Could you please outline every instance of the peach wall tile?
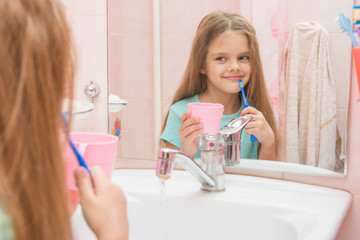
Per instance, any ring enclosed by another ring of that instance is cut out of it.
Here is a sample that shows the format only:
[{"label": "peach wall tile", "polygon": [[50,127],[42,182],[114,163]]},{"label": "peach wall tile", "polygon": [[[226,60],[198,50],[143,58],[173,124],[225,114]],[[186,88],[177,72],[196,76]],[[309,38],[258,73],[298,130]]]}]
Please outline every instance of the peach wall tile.
[{"label": "peach wall tile", "polygon": [[69,18],[68,16],[68,21],[71,27],[73,42],[75,49],[77,63],[74,79],[74,98],[78,100],[81,92],[81,72],[79,69],[79,57],[81,53],[80,51],[80,47],[81,43],[80,42],[80,38],[81,34],[79,26],[79,16],[70,16]]},{"label": "peach wall tile", "polygon": [[108,44],[109,44],[108,58],[109,60],[108,64],[109,78],[109,92],[117,95],[122,98],[121,93],[122,87],[121,82],[121,78],[123,70],[120,66],[123,64],[122,61],[122,53],[121,49],[122,45],[122,39],[120,35],[113,34],[109,34]]},{"label": "peach wall tile", "polygon": [[[81,131],[84,132],[93,132],[104,133],[108,133],[108,124],[107,117],[105,118],[103,117],[108,115],[106,102],[102,102],[102,104],[101,105],[95,102],[94,110],[88,113],[87,117],[81,121]],[[98,107],[101,106],[103,107]]]},{"label": "peach wall tile", "polygon": [[106,16],[107,12],[107,5],[105,0],[78,0],[79,6],[78,5],[79,10],[79,14],[83,16]]},{"label": "peach wall tile", "polygon": [[253,1],[243,0],[239,0],[239,13],[246,18],[251,22],[252,18]]},{"label": "peach wall tile", "polygon": [[162,33],[180,33],[191,34],[195,32],[198,24],[202,18],[207,12],[203,8],[203,0],[196,0],[194,1],[188,0],[181,1],[171,0],[168,1],[163,1],[161,5],[161,20],[162,24],[161,29]]},{"label": "peach wall tile", "polygon": [[79,14],[79,0],[62,0],[61,2],[63,3],[66,11],[66,14],[69,16],[78,16]]},{"label": "peach wall tile", "polygon": [[115,163],[115,169],[154,169],[155,171],[156,165],[156,161],[152,159],[136,159],[119,157]]},{"label": "peach wall tile", "polygon": [[215,11],[229,11],[238,12],[239,14],[240,6],[240,0],[227,0],[223,1],[213,0],[203,0],[203,9],[208,13]]},{"label": "peach wall tile", "polygon": [[[106,18],[106,11],[103,11],[101,16],[95,18],[85,17],[80,12],[80,4],[78,0],[71,1],[67,0],[62,0],[67,9],[68,19],[73,32],[74,43],[75,45],[77,57],[77,67],[74,82],[74,99],[89,101],[82,91],[85,84],[92,80],[98,83],[102,91],[96,99],[94,103],[95,107],[93,111],[87,115],[86,119],[76,120],[74,117],[74,124],[72,130],[77,131],[89,131],[102,132],[106,133],[107,131],[107,117],[107,41]],[[103,5],[103,9],[106,9],[106,1],[99,0],[96,9]]]},{"label": "peach wall tile", "polygon": [[118,68],[119,76],[112,76],[112,83],[114,77],[116,81],[120,81],[122,88],[121,97],[127,99],[131,98],[136,99],[149,100],[153,98],[153,84],[152,45],[152,37],[149,35],[125,35],[120,37],[120,46],[116,50],[121,57],[121,62],[109,65],[112,68]]},{"label": "peach wall tile", "polygon": [[[348,177],[350,180],[346,187],[353,193],[356,194],[360,194],[360,173],[359,175],[360,163],[359,159],[360,157],[360,146],[359,142],[360,130],[360,104],[357,100],[358,95],[357,88],[356,77],[354,76],[351,82],[351,87],[349,109],[349,120],[348,143],[348,152],[349,156]],[[359,218],[360,221],[360,215]]]},{"label": "peach wall tile", "polygon": [[190,55],[191,46],[194,35],[186,34],[167,34],[162,36],[162,43],[161,48],[162,58],[161,62],[162,74],[162,99],[171,99],[178,87],[181,81]]},{"label": "peach wall tile", "polygon": [[309,175],[290,173],[284,173],[283,180],[288,180],[290,181],[301,182],[316,185],[327,187],[331,187],[336,188],[342,190],[346,190],[346,183],[350,180],[346,177],[348,176],[336,177],[331,177],[321,176]]},{"label": "peach wall tile", "polygon": [[81,76],[82,74],[79,66],[80,66],[81,51],[80,49],[81,43],[80,38],[81,40],[81,30],[79,26],[79,21],[80,17],[78,16],[72,16],[67,18],[71,27],[72,32],[73,42],[75,50],[76,58],[76,69],[74,83],[74,98],[78,100],[81,95],[80,87],[81,85]]},{"label": "peach wall tile", "polygon": [[107,32],[105,27],[106,25],[106,16],[101,17],[83,17],[79,18],[79,28],[81,31],[79,35],[80,43],[78,47],[79,51],[78,62],[78,69],[81,73],[80,78],[81,78],[80,83],[78,81],[77,89],[78,99],[89,101],[90,99],[85,96],[82,91],[85,85],[91,82],[91,80],[97,83],[100,87],[100,94],[94,99],[94,109],[91,118],[84,119],[84,125],[90,131],[103,132],[107,132],[108,128],[107,118],[103,117],[108,115],[107,108],[107,38],[106,36]]},{"label": "peach wall tile", "polygon": [[152,34],[152,1],[136,0],[130,0],[132,1],[124,0],[108,0],[109,22],[109,30],[111,33],[142,34]]},{"label": "peach wall tile", "polygon": [[351,240],[360,239],[360,230],[358,226],[360,222],[360,176],[359,172],[360,166],[360,160],[359,162],[360,154],[359,140],[360,132],[360,104],[357,100],[358,96],[357,83],[355,75],[353,75],[351,83],[349,110],[349,123],[348,140],[349,150],[347,182],[343,185],[347,189],[353,194],[353,203],[347,216],[340,230],[338,235],[337,240],[347,239]]},{"label": "peach wall tile", "polygon": [[179,33],[191,34],[195,33],[197,27],[199,23],[203,17],[211,12],[221,10],[238,11],[239,7],[239,0],[228,0],[222,1],[210,0],[186,0],[182,1],[171,0],[167,1],[163,1],[161,7],[161,8],[162,33]]},{"label": "peach wall tile", "polygon": [[79,29],[82,31],[78,34],[79,40],[78,48],[79,50],[79,54],[78,58],[79,68],[82,74],[81,73],[82,82],[85,83],[89,82],[91,80],[100,84],[100,88],[104,90],[104,95],[106,95],[107,83],[106,75],[107,69],[107,44],[106,29],[103,27],[106,26],[106,17],[80,17],[79,20]]},{"label": "peach wall tile", "polygon": [[343,224],[342,224],[338,233],[335,239],[336,240],[358,240],[360,237],[360,228],[358,227],[360,212],[360,197],[359,195],[355,195],[354,197],[353,195],[352,203],[349,210],[347,215],[344,220]]},{"label": "peach wall tile", "polygon": [[122,131],[121,139],[122,137],[121,146],[121,157],[129,158],[152,159],[154,158],[154,148],[155,144],[159,144],[154,142],[154,124],[153,105],[153,101],[133,99],[127,99],[128,103],[126,107],[125,106],[121,112]]},{"label": "peach wall tile", "polygon": [[337,104],[337,108],[340,110],[347,110],[348,106],[350,82],[349,80],[351,77],[351,62],[352,58],[351,51],[351,43],[348,36],[343,33],[330,33],[330,55],[331,65],[336,86]]},{"label": "peach wall tile", "polygon": [[290,29],[295,23],[309,21],[311,20],[319,22],[322,25],[330,32],[339,32],[336,24],[334,20],[337,15],[341,12],[346,16],[351,18],[352,14],[352,7],[353,1],[332,1],[330,5],[328,0],[319,0],[315,1],[311,0],[293,1],[287,1],[288,5],[288,29]]}]

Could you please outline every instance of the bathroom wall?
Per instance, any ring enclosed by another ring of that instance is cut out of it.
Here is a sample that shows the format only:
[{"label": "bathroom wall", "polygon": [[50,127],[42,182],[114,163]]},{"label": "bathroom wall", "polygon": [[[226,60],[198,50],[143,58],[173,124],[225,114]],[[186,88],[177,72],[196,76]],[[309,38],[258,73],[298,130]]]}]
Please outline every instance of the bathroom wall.
[{"label": "bathroom wall", "polygon": [[[110,114],[110,124],[114,126],[114,120],[118,117],[121,121],[121,131],[118,152],[125,158],[153,158],[154,150],[154,125],[153,76],[152,23],[152,1],[138,0],[126,1],[128,0],[110,0],[108,3],[109,18],[108,22],[109,40],[109,77],[111,79],[110,89],[110,93],[115,94],[128,102],[126,106],[118,113],[114,113]],[[141,152],[137,147],[141,145]],[[136,132],[142,134],[133,134]]]},{"label": "bathroom wall", "polygon": [[[109,74],[117,76],[119,87],[115,93],[121,97],[128,100],[128,104],[120,113],[126,113],[127,117],[122,119],[122,137],[131,140],[120,148],[125,157],[142,158],[143,154],[148,158],[153,158],[153,148],[155,144],[153,140],[154,133],[153,128],[154,123],[152,92],[152,65],[148,65],[152,57],[152,10],[151,1],[145,0],[109,0],[109,11],[113,12],[115,23],[109,22],[109,28],[110,34],[109,43],[112,50],[109,54],[110,64],[116,59],[116,65],[109,65]],[[63,0],[68,7],[69,18],[73,27],[78,49],[79,69],[76,79],[76,98],[86,100],[82,93],[82,87],[91,79],[101,84],[102,93],[96,100],[93,114],[76,127],[80,130],[107,132],[106,113],[106,59],[106,4],[104,0]],[[347,190],[353,194],[353,203],[337,237],[338,240],[354,240],[360,238],[360,176],[360,150],[359,146],[360,126],[360,103],[356,101],[359,97],[356,80],[353,76],[351,83],[351,90],[349,110],[348,159],[348,175],[343,178],[318,177],[283,173],[271,174],[256,171],[254,175],[265,176],[326,186]],[[217,0],[199,1],[182,1],[168,0],[163,2],[162,19],[167,19],[163,23],[162,40],[169,45],[164,45],[171,50],[169,56],[162,56],[162,68],[166,70],[161,77],[173,79],[175,83],[181,78],[182,72],[188,56],[188,51],[183,52],[177,47],[184,43],[189,44],[196,29],[178,29],[182,26],[196,26],[200,18],[192,12],[202,8],[202,15],[216,9],[223,9],[222,2]],[[304,14],[317,10],[319,15],[325,16],[337,14],[340,10],[332,8],[331,2],[316,0],[307,4],[302,1],[287,1],[288,5],[296,5],[298,11]],[[163,86],[163,106],[168,106],[170,96],[177,86],[175,84]],[[240,11],[240,1],[233,0],[231,8],[226,10]],[[344,34],[333,32],[338,41],[349,41]],[[170,57],[179,59],[179,63],[174,65],[168,65],[166,59]],[[177,10],[175,15],[167,16],[166,14],[168,7]],[[139,136],[133,136],[134,128],[141,129],[143,134]],[[135,8],[138,14],[134,15],[124,9]],[[348,64],[334,62],[333,65],[343,68]],[[130,74],[125,75],[122,69],[132,69]],[[337,48],[335,54],[343,54],[343,49]],[[142,146],[142,151],[131,148],[133,146]],[[182,30],[183,34],[176,34],[173,29]],[[346,117],[346,112],[340,112],[339,117]],[[315,4],[319,7],[307,8]],[[344,82],[349,78],[343,75]],[[125,125],[132,121],[134,125]],[[136,46],[135,50],[130,46]]]},{"label": "bathroom wall", "polygon": [[74,87],[74,99],[82,101],[90,101],[83,92],[83,87],[92,80],[100,85],[100,94],[94,99],[94,109],[85,115],[74,117],[72,125],[72,131],[80,131],[84,132],[88,131],[95,132],[107,133],[108,129],[107,117],[108,113],[107,106],[107,5],[106,0],[62,0],[66,8],[67,15],[73,31],[74,42],[76,46],[77,62],[77,68]]}]

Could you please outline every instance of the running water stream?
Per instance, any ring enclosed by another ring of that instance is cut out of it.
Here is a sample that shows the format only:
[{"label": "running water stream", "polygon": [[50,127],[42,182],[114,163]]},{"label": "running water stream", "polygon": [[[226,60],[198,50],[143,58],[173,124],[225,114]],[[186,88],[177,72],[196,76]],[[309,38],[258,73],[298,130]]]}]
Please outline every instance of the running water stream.
[{"label": "running water stream", "polygon": [[160,187],[160,214],[158,222],[159,224],[160,236],[160,240],[165,240],[165,236],[163,231],[164,227],[165,206],[166,186],[166,183],[165,185],[166,179],[162,178],[159,177]]}]

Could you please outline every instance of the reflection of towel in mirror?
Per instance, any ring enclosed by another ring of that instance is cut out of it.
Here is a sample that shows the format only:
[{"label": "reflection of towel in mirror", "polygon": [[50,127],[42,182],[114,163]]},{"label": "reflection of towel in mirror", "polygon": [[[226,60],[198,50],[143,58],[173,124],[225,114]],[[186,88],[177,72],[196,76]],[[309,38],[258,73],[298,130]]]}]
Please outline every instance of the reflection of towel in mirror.
[{"label": "reflection of towel in mirror", "polygon": [[312,21],[296,24],[292,30],[285,48],[285,56],[283,70],[280,82],[280,104],[281,108],[279,109],[280,129],[284,146],[284,157],[288,161],[319,167],[331,170],[335,170],[336,155],[335,153],[337,133],[336,108],[336,99],[335,84],[332,73],[329,52],[329,36],[327,30],[317,23]]}]

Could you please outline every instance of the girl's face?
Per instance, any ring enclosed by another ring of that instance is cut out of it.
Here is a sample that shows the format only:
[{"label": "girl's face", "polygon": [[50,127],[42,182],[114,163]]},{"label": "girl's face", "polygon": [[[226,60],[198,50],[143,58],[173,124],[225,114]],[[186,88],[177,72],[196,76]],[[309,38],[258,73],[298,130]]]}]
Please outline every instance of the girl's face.
[{"label": "girl's face", "polygon": [[205,61],[205,67],[201,69],[201,73],[207,75],[207,81],[208,91],[216,91],[231,94],[238,93],[240,90],[238,83],[239,79],[242,79],[245,86],[248,82],[251,74],[250,55],[248,40],[245,34],[232,31],[226,31],[218,36],[210,43]]}]

